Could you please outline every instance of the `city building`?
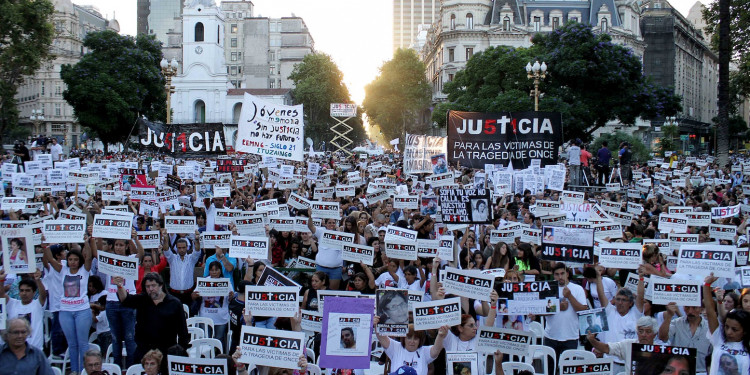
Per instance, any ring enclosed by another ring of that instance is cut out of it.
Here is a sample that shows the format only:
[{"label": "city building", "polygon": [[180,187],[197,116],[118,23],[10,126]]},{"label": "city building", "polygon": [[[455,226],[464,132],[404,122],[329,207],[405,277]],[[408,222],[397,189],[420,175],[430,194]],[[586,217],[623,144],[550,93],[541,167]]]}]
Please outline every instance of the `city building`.
[{"label": "city building", "polygon": [[[642,34],[647,45],[644,57],[644,74],[650,77],[655,84],[666,87],[673,87],[676,94],[682,97],[682,111],[675,116],[680,129],[683,152],[700,153],[713,149],[711,143],[713,139],[712,119],[718,115],[717,93],[718,89],[718,56],[709,48],[708,43],[699,29],[666,1],[656,0],[647,5],[642,15],[641,22]],[[651,123],[656,127],[664,122],[655,120]],[[658,139],[658,132],[653,139]]]},{"label": "city building", "polygon": [[393,49],[394,51],[400,48],[413,48],[418,51],[422,48],[424,40],[420,41],[418,36],[422,28],[427,30],[437,18],[441,0],[393,0]]},{"label": "city building", "polygon": [[25,77],[24,83],[20,86],[16,95],[19,113],[19,123],[31,126],[31,131],[34,137],[40,134],[57,138],[65,148],[76,147],[82,142],[81,135],[85,132],[74,116],[74,110],[63,98],[62,94],[66,87],[60,76],[61,66],[67,64],[76,64],[88,50],[83,45],[83,40],[88,33],[107,29],[119,32],[119,23],[114,19],[107,20],[95,7],[74,5],[70,0],[54,0],[55,12],[53,18],[56,35],[51,46],[52,58],[41,65],[34,75]]},{"label": "city building", "polygon": [[172,32],[175,28],[175,21],[180,19],[185,3],[194,0],[137,0],[137,33],[142,34],[155,35],[157,39],[165,45],[168,43],[168,33]]}]

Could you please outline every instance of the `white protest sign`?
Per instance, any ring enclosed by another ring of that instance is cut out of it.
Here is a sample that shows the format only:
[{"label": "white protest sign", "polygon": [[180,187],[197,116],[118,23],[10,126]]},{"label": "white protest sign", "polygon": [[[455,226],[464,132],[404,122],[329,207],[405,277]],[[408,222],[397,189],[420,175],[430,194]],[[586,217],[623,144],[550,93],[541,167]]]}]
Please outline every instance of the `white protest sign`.
[{"label": "white protest sign", "polygon": [[137,233],[137,238],[141,245],[145,249],[154,249],[158,248],[161,243],[160,232],[155,230],[156,231],[142,231]]},{"label": "white protest sign", "polygon": [[701,296],[702,282],[697,280],[681,280],[674,277],[670,279],[652,276],[650,279],[651,300],[653,304],[660,305],[666,305],[671,302],[675,302],[679,306],[701,306],[702,302]]},{"label": "white protest sign", "polygon": [[394,199],[394,206],[393,204],[394,209],[408,209],[415,210],[419,208],[419,196],[395,196]]},{"label": "white protest sign", "polygon": [[84,235],[86,224],[85,222],[69,220],[49,220],[44,222],[43,230],[43,234],[47,243],[80,243],[84,242]]},{"label": "white protest sign", "polygon": [[419,331],[422,330],[437,329],[445,325],[453,326],[460,324],[461,318],[461,309],[459,296],[452,298],[427,302],[414,303],[412,307],[412,311],[414,319],[414,328]]},{"label": "white protest sign", "polygon": [[729,225],[709,224],[709,237],[718,240],[723,240],[734,241],[734,238],[737,234],[737,226],[733,225]]},{"label": "white protest sign", "polygon": [[254,215],[250,216],[247,216],[235,219],[234,221],[238,232],[244,236],[264,236],[266,235],[263,216],[259,215]]},{"label": "white protest sign", "polygon": [[8,227],[0,229],[0,239],[2,242],[2,249],[3,261],[6,274],[19,274],[34,273],[36,269],[36,264],[34,254],[33,234],[31,228],[27,227]]},{"label": "white protest sign", "polygon": [[637,269],[642,262],[642,245],[638,243],[604,243],[600,245],[599,262],[602,266],[609,268],[632,269]]},{"label": "white protest sign", "polygon": [[165,227],[168,234],[177,234],[186,233],[190,234],[194,233],[197,229],[197,224],[195,216],[165,216]]},{"label": "white protest sign", "polygon": [[727,207],[714,207],[711,209],[712,219],[717,219],[735,216],[740,214],[741,211],[739,203],[738,205]]},{"label": "white protest sign", "polygon": [[287,202],[288,205],[294,208],[299,209],[309,209],[311,206],[311,202],[308,200],[300,196],[295,193],[291,193]]},{"label": "white protest sign", "polygon": [[560,362],[560,373],[563,374],[590,375],[613,375],[614,367],[612,357],[608,358],[598,358],[593,360],[589,359],[585,360],[568,360]]},{"label": "white protest sign", "polygon": [[299,358],[303,352],[305,332],[284,331],[272,329],[258,328],[250,326],[243,326],[241,331],[240,344],[242,356],[240,357],[239,362],[244,363],[251,363],[256,365],[292,369],[296,369]]},{"label": "white protest sign", "polygon": [[441,282],[447,293],[449,293],[482,301],[489,301],[489,296],[494,287],[494,276],[481,274],[479,271],[469,270],[462,270],[451,267],[447,267],[441,271]]},{"label": "white protest sign", "polygon": [[228,256],[232,258],[243,259],[249,257],[256,260],[265,259],[269,259],[269,246],[267,237],[262,237],[242,236],[232,235],[230,238],[230,243]]},{"label": "white protest sign", "polygon": [[307,310],[301,309],[301,326],[302,330],[310,332],[321,332],[322,328],[322,312],[311,310]]},{"label": "white protest sign", "polygon": [[26,207],[27,197],[3,197],[0,204],[0,208],[4,211],[11,211],[22,210]]},{"label": "white protest sign", "polygon": [[683,215],[688,219],[688,226],[702,227],[709,226],[711,223],[712,217],[710,212],[688,212]]},{"label": "white protest sign", "polygon": [[361,261],[366,265],[371,266],[373,265],[374,257],[374,250],[372,246],[367,246],[355,244],[347,244],[343,245],[342,260],[352,262],[358,265]]},{"label": "white protest sign", "polygon": [[355,195],[356,187],[352,185],[341,185],[335,187],[335,193],[337,198],[354,196]]},{"label": "white protest sign", "polygon": [[138,280],[138,259],[134,257],[122,256],[115,254],[102,251],[97,251],[97,265],[99,272],[107,274],[111,276],[119,276],[125,279],[132,280]]},{"label": "white protest sign", "polygon": [[416,242],[409,243],[389,242],[385,242],[384,247],[386,255],[390,258],[408,260],[417,260],[417,247]]},{"label": "white protest sign", "polygon": [[201,239],[200,243],[203,249],[213,249],[218,246],[223,249],[228,249],[230,246],[230,239],[233,233],[229,231],[223,231],[215,232],[211,232],[205,232],[201,233]]},{"label": "white protest sign", "polygon": [[304,139],[303,105],[288,106],[270,102],[249,94],[245,93],[238,123],[237,140],[235,146],[236,151],[283,159],[299,161],[303,161],[304,155],[303,143]]},{"label": "white protest sign", "polygon": [[672,251],[679,250],[682,246],[687,245],[697,245],[699,242],[699,234],[681,234],[671,233],[667,235],[670,242],[670,247]]},{"label": "white protest sign", "polygon": [[92,237],[130,240],[132,232],[132,219],[124,216],[120,216],[103,214],[97,214],[94,219],[93,226]]},{"label": "white protest sign", "polygon": [[453,261],[454,255],[454,249],[455,238],[451,235],[444,235],[439,238],[438,256],[443,260],[448,261]]},{"label": "white protest sign", "polygon": [[417,249],[417,257],[430,258],[440,255],[438,255],[440,245],[440,241],[438,240],[419,239],[416,241]]},{"label": "white protest sign", "polygon": [[688,221],[684,216],[676,214],[669,214],[661,213],[659,216],[658,226],[660,233],[687,233]]},{"label": "white protest sign", "polygon": [[349,245],[354,243],[355,234],[351,233],[337,231],[325,230],[320,240],[320,245],[342,250],[344,245]]},{"label": "white protest sign", "polygon": [[507,355],[516,356],[525,356],[529,355],[529,350],[532,343],[532,338],[530,333],[511,329],[506,329],[483,326],[478,329],[476,336],[477,340],[476,347],[479,352],[485,354],[489,354],[499,350]]},{"label": "white protest sign", "polygon": [[386,234],[384,238],[385,242],[392,242],[409,243],[417,240],[417,231],[407,229],[398,227],[394,225],[389,225],[386,229]]},{"label": "white protest sign", "polygon": [[711,245],[701,244],[699,245],[683,245],[680,249],[677,266],[677,273],[685,275],[697,275],[706,276],[713,272],[714,276],[734,278],[735,271],[735,247],[726,245]]},{"label": "white protest sign", "polygon": [[311,217],[321,218],[328,219],[334,219],[338,220],[342,217],[340,215],[339,202],[333,202],[311,201]]},{"label": "white protest sign", "polygon": [[226,297],[232,290],[232,286],[229,278],[198,277],[196,280],[196,284],[195,291],[202,297]]},{"label": "white protest sign", "polygon": [[227,360],[223,358],[216,359],[210,358],[197,358],[168,355],[169,375],[191,375],[200,374],[223,375],[228,375]]}]

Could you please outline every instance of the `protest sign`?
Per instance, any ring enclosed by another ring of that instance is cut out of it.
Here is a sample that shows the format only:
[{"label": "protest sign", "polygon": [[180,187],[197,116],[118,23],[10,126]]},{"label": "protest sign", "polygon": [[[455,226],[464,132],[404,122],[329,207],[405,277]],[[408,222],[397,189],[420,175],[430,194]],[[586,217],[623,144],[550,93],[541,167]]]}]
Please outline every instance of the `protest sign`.
[{"label": "protest sign", "polygon": [[458,375],[479,375],[484,374],[484,370],[480,367],[479,358],[479,352],[454,352],[446,351],[446,370],[448,370],[447,374]]},{"label": "protest sign", "polygon": [[614,366],[612,358],[595,358],[597,359],[577,360],[566,360],[560,362],[560,374],[592,375],[614,375]]},{"label": "protest sign", "polygon": [[5,273],[10,275],[19,274],[34,273],[36,270],[35,254],[33,240],[33,236],[31,228],[27,227],[18,227],[14,228],[4,228],[0,229],[0,239],[2,242],[2,251]]},{"label": "protest sign", "polygon": [[111,276],[119,276],[125,279],[132,280],[138,280],[138,260],[136,257],[122,256],[112,253],[108,253],[103,251],[97,251],[97,265],[99,272],[101,272]]},{"label": "protest sign", "polygon": [[4,211],[11,211],[22,210],[26,207],[27,197],[3,197],[0,204],[0,209]]},{"label": "protest sign", "polygon": [[444,223],[479,224],[485,224],[490,222],[491,218],[491,207],[490,203],[489,190],[483,189],[449,189],[445,188],[440,190],[440,205],[442,213],[442,218]]},{"label": "protest sign", "polygon": [[439,242],[438,252],[438,256],[443,260],[448,261],[453,261],[454,255],[454,248],[455,238],[451,235],[445,235],[440,237]]},{"label": "protest sign", "polygon": [[556,215],[560,213],[560,208],[562,205],[562,203],[557,201],[537,200],[535,216],[539,216]]},{"label": "protest sign", "polygon": [[508,314],[535,314],[539,315],[548,314],[552,314],[558,311],[559,307],[559,288],[557,282],[551,281],[529,281],[518,283],[496,283],[495,288],[500,299],[508,299]]},{"label": "protest sign", "polygon": [[688,226],[701,227],[709,226],[711,223],[712,217],[710,212],[688,212],[683,215],[688,219]]},{"label": "protest sign", "polygon": [[737,269],[737,271],[739,275],[739,279],[742,286],[746,288],[750,286],[750,266],[745,266]]},{"label": "protest sign", "polygon": [[341,185],[335,187],[335,193],[337,198],[354,196],[356,191],[356,186],[352,185]]},{"label": "protest sign", "polygon": [[529,355],[530,346],[533,340],[530,333],[517,330],[482,326],[478,330],[476,335],[477,339],[476,347],[478,352],[485,354],[493,354],[497,349],[506,355],[524,357]]},{"label": "protest sign", "polygon": [[311,217],[329,219],[333,219],[340,220],[340,213],[339,202],[334,202],[312,201],[311,204]]},{"label": "protest sign", "polygon": [[721,240],[734,241],[734,238],[737,234],[737,225],[729,225],[711,224],[708,226],[709,230],[709,237],[717,240]]},{"label": "protest sign", "polygon": [[423,258],[431,258],[440,255],[438,255],[440,244],[439,246],[440,240],[435,240],[419,239],[416,241],[417,251],[417,256]]},{"label": "protest sign", "polygon": [[593,247],[594,229],[550,227],[545,226],[542,230],[542,242],[543,246],[541,259],[567,262],[589,264],[593,263]]},{"label": "protest sign", "polygon": [[380,289],[376,291],[376,313],[380,318],[379,322],[376,326],[377,333],[381,335],[399,337],[405,337],[408,331],[409,317],[409,302],[408,291],[405,289]]},{"label": "protest sign", "polygon": [[201,233],[201,239],[200,243],[203,249],[213,249],[217,247],[217,246],[223,249],[228,249],[230,246],[230,240],[233,232],[227,231],[221,231],[219,232],[213,231],[211,232],[205,232]]},{"label": "protest sign", "polygon": [[249,257],[255,260],[269,259],[269,246],[267,237],[240,236],[232,234],[230,238],[230,243],[228,256],[232,258],[245,259]]},{"label": "protest sign", "polygon": [[326,298],[331,297],[341,297],[360,298],[361,293],[357,291],[348,291],[326,290],[318,290],[318,311],[323,312]]},{"label": "protest sign", "polygon": [[578,311],[579,331],[580,335],[584,336],[590,333],[600,333],[609,331],[608,321],[606,311],[604,308],[597,308],[588,310]]},{"label": "protest sign", "polygon": [[7,314],[7,310],[6,299],[4,298],[0,298],[0,326],[4,329],[6,329]]},{"label": "protest sign", "polygon": [[538,112],[520,112],[486,113],[449,111],[447,126],[448,162],[459,162],[463,166],[482,169],[485,164],[503,164],[510,160],[514,169],[523,169],[531,165],[531,159],[541,159],[541,166],[555,164],[559,148],[562,144],[562,118],[560,113]]},{"label": "protest sign", "polygon": [[394,209],[406,209],[415,210],[419,208],[419,196],[395,196],[394,199],[394,206],[393,204]]},{"label": "protest sign", "polygon": [[384,239],[385,242],[389,242],[410,243],[417,240],[417,231],[399,227],[394,225],[389,225],[386,229],[386,233]]},{"label": "protest sign", "polygon": [[295,227],[295,218],[269,218],[268,223],[269,227],[276,230],[280,232],[286,232],[293,231]]},{"label": "protest sign", "polygon": [[652,304],[661,305],[666,305],[671,302],[675,302],[679,306],[701,306],[702,302],[701,296],[702,282],[697,280],[681,280],[675,277],[669,278],[664,278],[651,276],[649,286],[651,293],[651,298]]},{"label": "protest sign", "polygon": [[592,205],[589,203],[571,203],[564,200],[560,207],[559,212],[566,215],[566,220],[577,222],[587,222],[591,215],[591,209]]},{"label": "protest sign", "polygon": [[310,310],[305,310],[300,310],[301,314],[301,326],[302,330],[310,332],[321,332],[322,328],[323,313],[318,311]]},{"label": "protest sign", "polygon": [[439,174],[435,174],[430,176],[425,177],[425,181],[428,186],[429,184],[432,188],[439,187],[443,187],[447,186],[454,185],[454,175],[451,173],[443,173]]},{"label": "protest sign", "polygon": [[417,260],[417,247],[416,242],[410,243],[389,242],[385,242],[384,247],[385,252],[389,259],[390,258],[408,260]]},{"label": "protest sign", "polygon": [[355,235],[352,233],[328,230],[324,230],[324,231],[321,237],[319,246],[327,246],[332,248],[337,249],[343,250],[343,246],[353,244]]},{"label": "protest sign", "polygon": [[320,366],[331,368],[364,369],[370,369],[370,349],[372,340],[373,300],[368,298],[350,298],[332,297],[327,300],[323,314],[321,349],[319,361]]},{"label": "protest sign", "polygon": [[299,288],[292,286],[246,286],[245,291],[245,308],[255,316],[272,317],[294,317],[299,308]]},{"label": "protest sign", "polygon": [[630,356],[631,370],[630,374],[636,375],[645,374],[664,374],[668,367],[672,370],[677,368],[684,369],[678,373],[692,375],[696,373],[696,358],[697,350],[692,348],[662,345],[654,345],[640,344],[636,342],[631,345]]},{"label": "protest sign", "polygon": [[682,246],[687,245],[697,245],[699,242],[699,234],[679,234],[671,233],[667,235],[670,242],[670,247],[672,251],[678,251]]},{"label": "protest sign", "polygon": [[84,242],[84,234],[86,225],[85,221],[61,220],[48,220],[44,222],[43,230],[43,234],[47,243],[80,243]]},{"label": "protest sign", "polygon": [[644,246],[649,244],[653,244],[658,247],[660,253],[666,256],[672,255],[673,253],[670,247],[670,243],[669,239],[643,239],[642,241]]},{"label": "protest sign", "polygon": [[316,199],[320,199],[329,198],[329,199],[333,198],[333,196],[335,192],[335,188],[333,187],[322,186],[318,186],[314,188],[313,198]]},{"label": "protest sign", "polygon": [[256,207],[255,207],[258,212],[265,212],[274,211],[278,209],[279,204],[277,199],[268,199],[256,202]]},{"label": "protest sign", "polygon": [[247,325],[242,327],[240,340],[241,356],[238,362],[249,364],[282,368],[293,369],[298,369],[297,365],[299,358],[303,353],[304,342],[305,336],[304,332],[285,331],[272,329],[259,328]]},{"label": "protest sign", "polygon": [[541,245],[541,229],[522,228],[520,240],[523,242],[531,243],[537,245]]},{"label": "protest sign", "polygon": [[177,234],[186,233],[190,234],[194,233],[197,229],[196,216],[165,216],[165,227],[168,234]]},{"label": "protest sign", "polygon": [[659,215],[658,228],[661,233],[687,233],[688,221],[684,216],[675,214],[668,214],[662,213]]},{"label": "protest sign", "polygon": [[155,249],[159,247],[161,243],[160,232],[155,230],[156,231],[145,231],[137,232],[137,238],[141,245],[145,249]]},{"label": "protest sign", "polygon": [[741,211],[739,203],[738,205],[727,207],[714,207],[711,209],[712,219],[717,219],[735,216],[740,214]]},{"label": "protest sign", "polygon": [[273,103],[252,95],[245,93],[238,123],[237,140],[235,146],[235,151],[289,160],[303,161],[304,155],[304,130],[303,105],[290,106]]},{"label": "protest sign", "polygon": [[[637,291],[638,285],[640,279],[638,274],[630,272],[627,277],[625,283],[622,287],[629,289],[635,295],[637,295]],[[644,296],[647,300],[651,300],[650,277],[643,277],[644,287]]]},{"label": "protest sign", "polygon": [[414,320],[414,329],[420,331],[420,330],[437,329],[445,325],[452,326],[460,324],[461,318],[461,313],[460,298],[455,297],[453,298],[427,302],[414,303],[412,311]]},{"label": "protest sign", "polygon": [[200,374],[223,375],[228,375],[227,360],[223,358],[213,359],[215,358],[205,358],[201,357],[197,358],[168,355],[168,375],[191,375]]},{"label": "protest sign", "polygon": [[584,204],[585,194],[586,193],[582,192],[564,190],[560,196],[562,202],[572,203],[573,204]]},{"label": "protest sign", "polygon": [[288,205],[294,208],[299,209],[309,209],[311,206],[311,202],[306,199],[300,196],[295,193],[291,193],[287,202]]},{"label": "protest sign", "polygon": [[706,276],[712,273],[718,277],[734,277],[735,257],[735,247],[726,245],[710,245],[703,244],[699,245],[685,245],[681,246],[678,258],[677,269],[677,273],[688,275],[697,275]]},{"label": "protest sign", "polygon": [[227,297],[232,290],[232,285],[229,278],[198,277],[196,280],[196,284],[195,291],[198,292],[201,297]]},{"label": "protest sign", "polygon": [[238,232],[244,236],[266,236],[265,228],[265,224],[264,219],[262,215],[253,215],[251,216],[246,216],[234,219],[234,222]]},{"label": "protest sign", "polygon": [[92,236],[101,238],[118,239],[130,240],[132,233],[132,219],[124,216],[109,215],[103,214],[98,214],[94,217]]},{"label": "protest sign", "polygon": [[217,173],[218,172],[222,173],[226,172],[233,173],[235,172],[240,173],[244,171],[244,167],[247,165],[248,159],[228,159],[220,158],[216,160]]},{"label": "protest sign", "polygon": [[295,287],[299,290],[301,286],[269,265],[267,265],[264,269],[260,276],[256,285],[261,286],[274,286],[278,287],[283,286],[291,286]]},{"label": "protest sign", "polygon": [[613,242],[600,245],[599,264],[607,268],[630,269],[636,269],[642,264],[642,245],[638,243],[617,243]]},{"label": "protest sign", "polygon": [[445,267],[441,272],[441,276],[440,280],[447,293],[454,294],[463,297],[489,302],[490,294],[494,287],[494,282],[495,278],[492,276],[482,275],[479,271],[469,270],[462,270],[451,267]]},{"label": "protest sign", "polygon": [[390,197],[390,195],[387,190],[379,190],[371,194],[366,194],[366,198],[365,198],[368,203],[369,204],[373,204],[381,201],[386,200]]},{"label": "protest sign", "polygon": [[[447,138],[443,137],[421,135],[409,134],[407,132],[404,145],[403,158],[403,169],[406,174],[429,173],[439,174],[444,168],[447,172],[447,163],[443,164],[439,162],[433,164],[432,160],[433,156],[437,156],[442,154],[446,154],[447,150],[446,146]],[[446,161],[443,156],[442,160]]]},{"label": "protest sign", "polygon": [[374,256],[374,250],[372,246],[367,246],[355,244],[349,244],[343,245],[342,260],[350,262],[357,264],[361,262],[369,266],[373,266]]},{"label": "protest sign", "polygon": [[196,157],[226,154],[226,142],[222,123],[165,124],[153,122],[143,119],[139,119],[139,139],[142,150],[168,154],[173,157]]}]

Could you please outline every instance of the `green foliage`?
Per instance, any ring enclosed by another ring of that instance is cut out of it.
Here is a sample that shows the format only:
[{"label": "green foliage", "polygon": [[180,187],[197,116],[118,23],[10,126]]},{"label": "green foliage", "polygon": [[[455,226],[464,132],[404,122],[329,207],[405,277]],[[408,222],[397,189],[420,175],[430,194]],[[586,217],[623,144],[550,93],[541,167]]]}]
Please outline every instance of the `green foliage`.
[{"label": "green foliage", "polygon": [[663,135],[660,140],[658,150],[660,155],[664,156],[666,151],[678,151],[681,145],[679,127],[675,125],[666,125],[661,127]]},{"label": "green foliage", "polygon": [[394,53],[394,57],[381,66],[379,75],[369,84],[365,88],[366,95],[363,102],[363,106],[370,122],[379,125],[387,141],[402,136],[404,131],[408,132],[421,131],[418,127],[426,125],[419,122],[420,114],[428,107],[431,96],[430,88],[425,76],[425,65],[419,59],[414,51],[410,49],[399,49]]},{"label": "green foliage", "polygon": [[54,6],[50,0],[0,0],[0,144],[2,144],[2,136],[11,133],[18,134],[9,128],[17,126],[18,116],[17,103],[14,97],[19,86],[23,83],[25,75],[30,75],[40,68],[42,62],[49,57],[49,48],[54,36],[54,28],[51,20],[54,13]]},{"label": "green foliage", "polygon": [[[288,78],[294,82],[293,96],[295,101],[304,105],[305,123],[305,131],[306,137],[311,137],[317,146],[321,141],[329,142],[335,135],[330,128],[337,123],[330,116],[330,103],[351,103],[350,94],[346,86],[343,82],[343,74],[329,55],[323,53],[307,54],[301,63],[297,64]],[[356,118],[346,122],[353,127],[353,131],[346,135],[354,142],[353,146],[362,141],[366,136],[362,122],[360,109]]]},{"label": "green foliage", "polygon": [[539,102],[539,111],[562,112],[566,139],[589,139],[591,133],[611,120],[619,119],[623,124],[633,124],[637,117],[649,118],[676,114],[680,109],[680,98],[674,95],[671,89],[654,86],[642,74],[642,66],[639,59],[628,48],[612,43],[609,34],[594,35],[590,26],[572,22],[553,32],[545,35],[539,34],[533,38],[534,46],[526,48],[494,47],[474,55],[468,62],[465,69],[457,73],[453,82],[446,83],[444,87],[451,109],[487,112],[518,111],[533,111],[533,100],[528,94],[533,87],[533,81],[527,78],[524,68],[528,62],[545,61],[548,66],[548,76],[539,86],[544,95]]},{"label": "green foliage", "polygon": [[159,65],[162,55],[159,42],[152,36],[140,35],[136,37],[120,35],[112,30],[88,33],[83,44],[91,50],[76,65],[62,65],[61,76],[67,87],[63,94],[64,99],[73,107],[80,124],[95,134],[106,144],[125,141],[140,115],[152,120],[161,121],[166,120],[166,104],[165,81]]},{"label": "green foliage", "polygon": [[628,142],[630,145],[630,149],[633,154],[632,157],[633,162],[639,163],[643,163],[650,159],[650,151],[643,142],[639,138],[620,131],[613,133],[605,133],[593,140],[588,149],[594,156],[601,146],[602,142],[607,141],[608,143],[608,147],[613,155],[612,162],[616,161],[619,150],[619,145],[623,142]]}]

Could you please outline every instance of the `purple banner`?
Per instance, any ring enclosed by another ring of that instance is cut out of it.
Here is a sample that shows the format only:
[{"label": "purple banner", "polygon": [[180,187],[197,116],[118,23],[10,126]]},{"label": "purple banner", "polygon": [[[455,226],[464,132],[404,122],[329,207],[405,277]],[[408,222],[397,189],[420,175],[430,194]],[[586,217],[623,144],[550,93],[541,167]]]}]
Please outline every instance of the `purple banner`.
[{"label": "purple banner", "polygon": [[354,369],[368,369],[370,364],[372,325],[375,299],[366,298],[329,297],[325,299],[321,334],[322,333],[320,360],[320,366],[325,368]]}]

